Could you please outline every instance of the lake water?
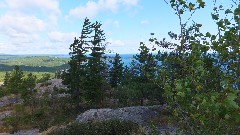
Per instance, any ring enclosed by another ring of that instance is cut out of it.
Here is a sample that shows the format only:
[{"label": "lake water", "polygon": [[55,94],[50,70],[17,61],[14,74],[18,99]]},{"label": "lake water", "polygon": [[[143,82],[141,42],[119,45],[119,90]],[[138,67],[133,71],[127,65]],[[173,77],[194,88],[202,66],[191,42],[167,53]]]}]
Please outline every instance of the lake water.
[{"label": "lake water", "polygon": [[[15,55],[3,54],[1,55],[0,56],[0,60],[4,60],[18,57],[24,57],[39,56],[46,56],[53,57],[66,58],[70,58],[70,55],[66,54],[27,54]],[[133,56],[137,54],[120,54],[121,58],[122,58],[122,62],[124,62],[124,65],[129,65],[133,59]],[[113,58],[116,55],[114,54],[106,54],[107,57]]]},{"label": "lake water", "polygon": [[[134,55],[137,55],[135,54],[120,54],[120,55],[122,59],[122,63],[123,61],[124,65],[128,65],[132,62],[133,58]],[[69,55],[61,54],[59,55],[48,55],[52,57],[66,58],[70,58],[70,56]],[[115,55],[116,54],[106,54],[107,57],[113,58]]]}]

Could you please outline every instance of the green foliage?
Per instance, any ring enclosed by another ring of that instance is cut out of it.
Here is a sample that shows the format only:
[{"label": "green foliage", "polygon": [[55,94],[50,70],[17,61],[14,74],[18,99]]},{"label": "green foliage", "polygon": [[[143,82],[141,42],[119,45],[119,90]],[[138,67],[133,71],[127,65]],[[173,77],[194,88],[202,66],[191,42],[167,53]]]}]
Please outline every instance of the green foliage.
[{"label": "green foliage", "polygon": [[0,64],[8,65],[9,66],[22,65],[36,67],[42,66],[49,67],[55,67],[63,65],[67,63],[69,59],[70,58],[62,58],[46,56],[14,56],[9,58],[6,56],[1,56],[4,58],[0,59]]},{"label": "green foliage", "polygon": [[[180,40],[180,45],[164,41],[159,41],[155,38],[151,38],[150,41],[161,47],[171,49],[170,53],[159,52],[158,59],[163,64],[159,68],[159,74],[164,75],[164,77],[158,77],[157,84],[165,88],[164,96],[170,110],[172,110],[175,120],[178,120],[180,133],[187,134],[235,134],[237,127],[240,123],[239,119],[240,113],[239,102],[236,101],[239,97],[239,82],[240,70],[239,65],[240,61],[239,34],[239,19],[232,21],[226,18],[224,19],[220,19],[219,12],[224,11],[222,6],[214,8],[214,13],[212,13],[212,17],[216,22],[219,33],[216,35],[210,33],[202,34],[200,31],[201,24],[194,23],[192,26],[187,27],[188,21],[183,22],[183,17],[188,9],[190,11],[195,10],[196,5],[183,0],[179,1],[171,0],[170,3],[171,7],[175,10],[179,18],[181,30],[179,35],[169,31],[169,36],[173,39]],[[230,9],[225,11],[228,17],[231,15],[233,19],[235,15]],[[197,9],[204,8],[204,1],[196,1],[200,4]],[[215,53],[213,54],[209,54],[210,47]]]},{"label": "green foliage", "polygon": [[10,73],[6,72],[5,74],[4,81],[4,85],[7,86],[10,80]]},{"label": "green foliage", "polygon": [[33,92],[34,88],[36,84],[37,77],[31,73],[29,73],[23,80],[22,84],[23,86],[23,90],[21,92],[21,98],[24,99],[25,103],[26,102],[30,99],[30,97]]},{"label": "green foliage", "polygon": [[[83,26],[81,35],[79,39],[75,38],[74,43],[70,45],[70,50],[73,52],[70,52],[71,58],[69,62],[70,67],[67,72],[63,73],[62,77],[64,81],[64,83],[68,85],[70,89],[69,91],[75,104],[78,106],[81,99],[82,98],[87,101],[96,104],[102,102],[102,97],[103,95],[102,88],[105,81],[105,70],[106,64],[103,55],[105,51],[105,44],[103,43],[105,40],[103,30],[100,29],[101,25],[99,22],[92,23],[86,18]],[[85,54],[88,52],[90,53],[90,58]],[[84,95],[81,98],[80,95]]]},{"label": "green foliage", "polygon": [[[155,81],[157,77],[157,67],[158,63],[155,55],[152,54],[150,50],[145,44],[141,42],[140,45],[139,49],[140,53],[135,56],[134,55],[134,60],[132,62],[130,67],[125,67],[124,74],[124,79],[121,87],[120,85],[118,91],[126,91],[124,92],[120,92],[123,97],[129,97],[126,99],[129,99],[136,102],[137,100],[140,105],[143,105],[143,101],[146,99],[158,100],[162,103],[163,101],[161,97],[163,90],[163,89],[158,86],[155,82]],[[151,49],[155,51],[155,48]],[[126,96],[123,96],[125,92]],[[124,99],[121,96],[120,99]]]},{"label": "green foliage", "polygon": [[4,80],[5,73],[8,72],[12,71],[15,67],[17,64],[24,73],[30,73],[30,72],[37,76],[38,80],[39,78],[39,76],[43,74],[48,73],[52,75],[53,73],[62,69],[64,69],[68,68],[68,64],[67,63],[69,59],[70,58],[63,58],[44,56],[32,56],[10,55],[12,56],[4,55],[0,55],[0,66],[1,70],[0,75],[0,82],[3,82]]},{"label": "green foliage", "polygon": [[86,79],[85,89],[84,91],[86,100],[94,104],[95,105],[102,105],[103,100],[103,96],[104,86],[106,83],[106,57],[103,56],[105,53],[105,34],[101,28],[102,23],[96,22],[91,24],[90,31],[94,32],[92,36],[94,38],[90,40],[91,45],[89,46],[90,48],[90,57],[88,57],[88,61],[86,65],[87,72]]},{"label": "green foliage", "polygon": [[11,72],[6,72],[4,80],[4,86],[2,86],[6,89],[5,94],[20,94],[22,99],[24,99],[24,100],[26,103],[29,98],[29,97],[33,91],[34,88],[36,83],[36,76],[31,73],[27,74],[27,76],[25,76],[23,72],[19,67],[20,66],[16,66],[14,70]]},{"label": "green foliage", "polygon": [[23,84],[22,86],[23,81],[23,77],[24,77],[23,71],[18,67],[20,66],[15,66],[15,69],[10,73],[6,73],[6,75],[4,79],[4,86],[8,87],[6,88],[11,92],[9,93],[15,94],[19,94],[23,89]]},{"label": "green foliage", "polygon": [[121,82],[123,79],[123,63],[120,55],[116,53],[116,54],[113,61],[110,61],[112,65],[112,67],[110,69],[110,74],[109,72],[110,80],[110,85],[114,88],[121,84]]},{"label": "green foliage", "polygon": [[[67,63],[69,59],[70,58],[63,58],[44,56],[29,56],[15,55],[10,57],[3,55],[5,56],[1,56],[0,54],[0,65],[1,71],[7,72],[12,71],[15,67],[15,65],[18,65],[23,71],[32,72],[49,72],[53,73],[57,71],[58,70],[60,70],[68,68],[68,64]],[[0,72],[0,82],[2,79],[2,72]]]},{"label": "green foliage", "polygon": [[99,122],[87,123],[73,123],[69,125],[65,128],[56,130],[51,133],[48,134],[50,135],[97,135],[130,135],[134,133],[138,133],[140,134],[138,125],[132,122],[128,121],[110,120],[108,121]]},{"label": "green foliage", "polygon": [[[57,76],[61,75],[62,79],[69,89],[68,91],[58,90],[52,93],[46,93],[37,96],[33,89],[37,80],[43,83],[52,77],[48,74],[43,74],[41,79],[38,80],[34,74],[29,73],[26,77],[23,72],[17,65],[12,72],[6,72],[4,80],[4,86],[0,87],[4,91],[8,89],[9,93],[20,94],[27,102],[26,106],[16,106],[15,116],[6,118],[5,122],[16,130],[21,125],[25,124],[32,125],[43,130],[53,125],[66,122],[70,116],[80,112],[80,104],[86,103],[88,105],[96,107],[103,106],[103,100],[109,94],[108,100],[113,99],[117,101],[119,106],[143,105],[145,100],[157,100],[158,104],[163,102],[163,98],[179,127],[179,134],[237,134],[237,129],[240,124],[240,100],[239,96],[240,88],[240,68],[239,7],[224,10],[223,6],[214,7],[213,11],[211,15],[218,28],[218,33],[214,34],[209,32],[203,33],[201,31],[202,24],[194,23],[189,25],[189,22],[196,11],[205,7],[205,2],[202,0],[191,1],[181,0],[170,0],[170,5],[179,19],[180,29],[179,35],[171,31],[168,33],[171,39],[176,40],[174,43],[169,42],[164,39],[160,41],[153,37],[149,39],[150,43],[165,49],[171,50],[168,52],[161,52],[160,49],[156,55],[152,53],[156,48],[150,48],[142,42],[140,43],[139,54],[135,55],[131,65],[123,67],[120,55],[116,55],[109,68],[104,57],[105,51],[105,37],[103,31],[99,22],[92,23],[86,18],[79,38],[75,38],[73,44],[70,45],[70,51],[71,58],[69,62],[69,69],[62,73],[58,72]],[[137,131],[138,127],[134,123],[121,121],[108,121],[106,122],[97,122],[81,124],[73,123],[64,128],[51,134],[130,134]],[[56,95],[61,92],[69,92],[71,97],[60,98]],[[53,58],[46,58],[45,62],[50,63],[54,62]],[[226,14],[225,18],[221,19],[221,13]],[[212,55],[208,51],[213,51]],[[150,36],[154,36],[153,32]]]},{"label": "green foliage", "polygon": [[73,44],[71,44],[69,49],[72,51],[69,54],[71,55],[71,59],[68,63],[70,67],[69,68],[67,71],[63,72],[62,76],[60,77],[63,79],[63,83],[67,85],[68,85],[69,89],[68,93],[71,95],[73,104],[79,107],[79,103],[81,99],[80,95],[81,95],[84,84],[84,76],[86,75],[85,66],[85,62],[87,61],[87,57],[85,55],[86,52],[88,52],[88,33],[90,32],[89,27],[90,27],[90,23],[88,19],[85,19],[82,30],[81,35],[79,39],[75,38]]},{"label": "green foliage", "polygon": [[6,95],[7,94],[6,89],[5,87],[1,86],[0,87],[0,98]]},{"label": "green foliage", "polygon": [[12,115],[11,116],[4,119],[3,118],[4,126],[3,124],[4,127],[9,129],[13,132],[14,132],[21,129],[30,129],[37,128],[41,131],[47,130],[46,129],[58,124],[65,124],[70,122],[74,118],[75,114],[73,115],[70,110],[72,109],[69,103],[70,98],[68,97],[62,97],[58,96],[58,92],[59,93],[57,89],[54,89],[57,91],[52,92],[50,97],[50,93],[46,92],[41,95],[40,95],[36,93],[31,93],[31,95],[27,101],[29,101],[26,103],[21,105],[17,105],[14,107],[14,111]]},{"label": "green foliage", "polygon": [[[42,77],[38,79],[38,80],[36,81],[40,83],[45,82],[51,79],[51,74],[49,73],[44,73],[40,76]],[[30,72],[30,74],[31,74],[31,73]]]},{"label": "green foliage", "polygon": [[135,72],[139,73],[139,81],[142,82],[147,82],[151,80],[155,79],[156,75],[156,71],[157,62],[154,55],[151,52],[150,54],[150,49],[143,43],[141,41],[140,45],[140,49],[139,47],[140,54],[138,54],[135,56],[134,57],[136,61],[135,65],[134,65],[137,71]]},{"label": "green foliage", "polygon": [[[37,77],[37,82],[42,78],[43,74],[49,74],[52,76],[49,78],[53,78],[55,74],[56,73],[50,72],[31,72],[23,70],[20,66],[20,69],[22,69],[24,74],[28,74],[31,73]],[[0,82],[4,82],[4,80],[6,73],[5,71],[0,71]],[[13,70],[9,71],[7,72],[9,73]]]}]

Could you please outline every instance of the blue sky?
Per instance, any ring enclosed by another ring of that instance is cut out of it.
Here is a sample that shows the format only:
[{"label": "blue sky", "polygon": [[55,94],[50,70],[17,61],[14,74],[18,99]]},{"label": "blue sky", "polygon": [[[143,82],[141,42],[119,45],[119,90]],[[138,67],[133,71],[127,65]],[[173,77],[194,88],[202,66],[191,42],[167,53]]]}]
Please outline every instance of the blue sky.
[{"label": "blue sky", "polygon": [[[139,43],[143,41],[147,43],[151,33],[155,33],[155,35],[158,39],[167,38],[167,32],[172,31],[179,33],[179,21],[171,7],[162,0],[0,0],[0,53],[11,54],[65,54],[69,53],[69,46],[73,41],[74,37],[79,36],[82,26],[85,17],[89,17],[92,22],[99,21],[103,24],[102,28],[106,34],[107,42],[112,43],[107,45],[107,49],[117,53],[135,53],[138,51]],[[212,0],[208,0],[206,3],[206,8],[196,12],[192,19],[199,23],[203,24],[202,31],[216,33],[216,27],[211,18],[210,14],[214,6]],[[231,0],[218,0],[218,4],[222,3],[223,5],[227,7],[231,4]]]}]

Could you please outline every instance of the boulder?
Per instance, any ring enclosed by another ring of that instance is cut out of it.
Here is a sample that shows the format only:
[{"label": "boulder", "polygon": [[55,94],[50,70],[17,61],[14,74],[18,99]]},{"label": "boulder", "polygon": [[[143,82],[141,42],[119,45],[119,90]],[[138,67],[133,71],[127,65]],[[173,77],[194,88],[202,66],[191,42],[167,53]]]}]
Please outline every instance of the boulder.
[{"label": "boulder", "polygon": [[[80,123],[93,122],[101,121],[114,120],[118,120],[131,121],[138,124],[139,125],[145,129],[147,134],[152,130],[151,128],[153,120],[157,118],[157,117],[161,117],[161,114],[165,114],[162,112],[166,112],[166,107],[161,105],[156,105],[154,106],[139,106],[129,107],[114,109],[107,109],[109,108],[103,109],[91,109],[81,114],[77,117],[76,122]],[[175,134],[176,132],[176,127],[172,126],[166,125],[159,123],[156,127],[156,131],[160,134],[167,134],[165,133],[171,134]]]},{"label": "boulder", "polygon": [[155,117],[159,114],[157,113],[165,107],[161,106],[155,105],[157,106],[143,106],[129,107],[114,109],[91,109],[79,115],[76,120],[78,122],[85,122],[96,121],[115,120],[122,120],[131,121],[141,125],[146,125],[149,121],[151,117]]}]

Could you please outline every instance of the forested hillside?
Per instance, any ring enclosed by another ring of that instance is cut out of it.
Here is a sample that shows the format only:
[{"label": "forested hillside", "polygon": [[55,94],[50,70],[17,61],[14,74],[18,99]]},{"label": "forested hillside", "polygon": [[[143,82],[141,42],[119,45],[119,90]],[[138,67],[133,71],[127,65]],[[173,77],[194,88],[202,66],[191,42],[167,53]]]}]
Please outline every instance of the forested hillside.
[{"label": "forested hillside", "polygon": [[62,58],[50,56],[30,56],[18,55],[14,55],[10,57],[9,55],[3,55],[1,56],[0,57],[0,64],[8,65],[9,66],[20,65],[36,67],[42,66],[49,67],[55,67],[63,65],[67,63],[69,59],[67,58]]},{"label": "forested hillside", "polygon": [[38,77],[45,73],[48,73],[54,75],[58,71],[69,68],[68,67],[68,64],[69,58],[62,58],[51,56],[47,56],[21,55],[0,55],[0,81],[4,81],[3,80],[5,73],[6,72],[12,71],[17,64],[24,72],[31,72],[38,76]]}]

